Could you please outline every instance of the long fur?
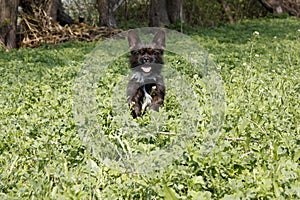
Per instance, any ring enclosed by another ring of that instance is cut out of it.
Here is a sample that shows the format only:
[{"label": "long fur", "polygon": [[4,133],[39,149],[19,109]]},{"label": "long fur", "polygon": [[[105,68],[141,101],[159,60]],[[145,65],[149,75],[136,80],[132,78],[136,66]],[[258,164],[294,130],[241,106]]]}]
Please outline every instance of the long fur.
[{"label": "long fur", "polygon": [[143,114],[147,108],[157,111],[159,111],[159,109],[163,104],[164,99],[165,95],[165,87],[161,71],[164,63],[163,59],[163,55],[165,47],[165,33],[162,31],[157,32],[153,39],[151,43],[143,43],[138,36],[134,31],[128,31],[128,38],[130,53],[129,62],[130,60],[130,66],[132,70],[132,74],[131,78],[128,83],[127,88],[127,102],[131,109],[131,113],[133,118],[137,118]]}]

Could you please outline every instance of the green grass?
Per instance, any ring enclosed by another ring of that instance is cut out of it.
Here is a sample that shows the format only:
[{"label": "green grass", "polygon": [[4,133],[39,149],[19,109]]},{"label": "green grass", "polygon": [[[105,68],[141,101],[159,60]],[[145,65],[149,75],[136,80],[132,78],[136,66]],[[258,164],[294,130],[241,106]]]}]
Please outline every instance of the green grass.
[{"label": "green grass", "polygon": [[[73,115],[73,84],[87,54],[95,47],[95,43],[83,43],[73,42],[52,46],[45,45],[37,49],[28,49],[14,50],[10,52],[0,51],[0,189],[0,199],[183,199],[300,199],[300,193],[300,74],[300,29],[299,18],[282,18],[247,21],[234,25],[229,25],[206,30],[196,30],[190,33],[191,37],[207,50],[221,70],[226,97],[226,115],[221,135],[217,141],[217,146],[208,154],[202,154],[202,139],[200,130],[199,137],[191,142],[182,157],[175,160],[162,172],[157,172],[146,176],[118,171],[104,166],[87,151],[77,133]],[[110,95],[99,97],[102,103],[99,107],[99,119],[107,134],[116,134],[111,118]],[[112,92],[114,85],[111,81],[119,75],[112,70],[99,84],[99,93]],[[165,109],[173,111],[176,120],[176,103],[171,95]],[[140,143],[146,145],[163,145],[165,138],[148,141],[146,139]],[[188,79],[195,85],[194,90],[199,94],[204,91],[197,87],[197,81]],[[226,138],[243,138],[245,141],[227,141]],[[176,130],[176,123],[172,122],[167,128]],[[193,72],[189,73],[185,71],[186,77],[193,77]],[[120,137],[125,141],[131,142],[130,138]],[[181,59],[173,56],[174,62]],[[150,119],[146,117],[143,123]],[[202,116],[204,122],[208,120]]]}]

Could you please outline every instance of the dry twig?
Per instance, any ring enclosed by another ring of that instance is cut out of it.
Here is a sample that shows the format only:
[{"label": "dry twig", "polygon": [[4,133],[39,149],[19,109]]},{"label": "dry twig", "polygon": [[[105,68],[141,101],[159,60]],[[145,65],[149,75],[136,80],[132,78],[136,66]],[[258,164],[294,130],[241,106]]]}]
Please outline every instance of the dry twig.
[{"label": "dry twig", "polygon": [[121,30],[107,27],[102,27],[90,26],[82,23],[78,24],[74,24],[70,26],[62,26],[58,23],[52,21],[50,17],[44,11],[37,8],[34,12],[34,16],[21,13],[22,20],[20,24],[21,28],[20,35],[22,39],[20,43],[20,47],[39,47],[42,43],[55,44],[72,40],[85,41],[92,41],[110,37],[121,32]]}]

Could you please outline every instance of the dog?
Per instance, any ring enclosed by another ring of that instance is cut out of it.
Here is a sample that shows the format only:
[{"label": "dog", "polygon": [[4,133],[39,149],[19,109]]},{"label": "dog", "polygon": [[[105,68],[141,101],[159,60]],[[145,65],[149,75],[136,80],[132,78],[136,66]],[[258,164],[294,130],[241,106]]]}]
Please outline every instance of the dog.
[{"label": "dog", "polygon": [[159,111],[159,108],[163,105],[165,94],[165,87],[163,78],[161,72],[164,63],[163,58],[165,47],[165,32],[161,30],[156,33],[151,43],[146,43],[142,42],[137,34],[132,30],[128,32],[128,39],[130,54],[129,58],[130,66],[132,74],[127,86],[127,102],[131,110],[132,118],[136,118],[144,114],[147,108],[152,110]]}]

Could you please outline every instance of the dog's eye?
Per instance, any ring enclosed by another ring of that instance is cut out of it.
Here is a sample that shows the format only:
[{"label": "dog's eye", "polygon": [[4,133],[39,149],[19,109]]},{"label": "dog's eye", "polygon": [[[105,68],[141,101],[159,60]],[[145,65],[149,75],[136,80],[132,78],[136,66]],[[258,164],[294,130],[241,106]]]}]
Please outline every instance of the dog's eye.
[{"label": "dog's eye", "polygon": [[153,55],[157,56],[158,55],[161,53],[159,50],[154,50]]},{"label": "dog's eye", "polygon": [[138,51],[132,51],[131,54],[136,56],[141,54],[140,53],[139,51]]}]

